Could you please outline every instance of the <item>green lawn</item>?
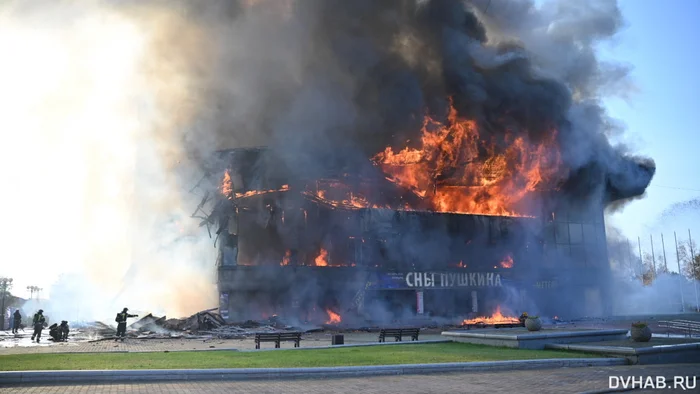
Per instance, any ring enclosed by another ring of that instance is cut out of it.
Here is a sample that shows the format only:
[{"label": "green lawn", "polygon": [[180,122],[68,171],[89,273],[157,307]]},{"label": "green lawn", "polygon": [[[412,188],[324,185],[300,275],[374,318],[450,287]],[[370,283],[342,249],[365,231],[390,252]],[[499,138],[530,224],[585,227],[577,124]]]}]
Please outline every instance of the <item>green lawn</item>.
[{"label": "green lawn", "polygon": [[195,369],[220,368],[308,367],[401,364],[511,360],[598,357],[590,354],[551,350],[525,350],[456,343],[389,346],[352,347],[332,349],[274,351],[256,352],[210,351],[131,353],[40,354],[0,355],[0,370],[5,371],[36,370],[99,370],[122,369]]}]

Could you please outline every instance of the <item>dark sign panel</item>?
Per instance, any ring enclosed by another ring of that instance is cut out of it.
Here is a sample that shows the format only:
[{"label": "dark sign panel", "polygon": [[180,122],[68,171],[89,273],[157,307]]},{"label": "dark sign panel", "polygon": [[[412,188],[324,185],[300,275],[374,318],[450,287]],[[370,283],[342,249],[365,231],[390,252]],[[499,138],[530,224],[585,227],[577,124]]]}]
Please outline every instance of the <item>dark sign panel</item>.
[{"label": "dark sign panel", "polygon": [[457,288],[502,287],[501,274],[492,272],[482,273],[456,272],[446,273],[424,272],[409,272],[407,273],[381,273],[377,275],[377,279],[370,283],[369,289],[412,289],[435,288]]}]

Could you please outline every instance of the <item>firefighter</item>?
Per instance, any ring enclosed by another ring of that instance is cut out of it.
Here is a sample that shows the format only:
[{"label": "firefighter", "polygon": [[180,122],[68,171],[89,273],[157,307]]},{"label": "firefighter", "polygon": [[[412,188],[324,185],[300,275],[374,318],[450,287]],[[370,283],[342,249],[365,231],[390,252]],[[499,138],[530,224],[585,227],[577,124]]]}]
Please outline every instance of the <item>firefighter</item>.
[{"label": "firefighter", "polygon": [[21,315],[19,309],[16,309],[13,315],[13,319],[12,332],[14,334],[18,334],[18,332],[21,326]]},{"label": "firefighter", "polygon": [[67,341],[69,332],[69,328],[68,323],[66,320],[62,321],[59,327],[59,340],[62,341]]},{"label": "firefighter", "polygon": [[526,320],[528,316],[527,312],[523,312],[519,317],[519,321],[521,326],[525,326],[525,320]]},{"label": "firefighter", "polygon": [[59,328],[57,323],[55,323],[48,327],[49,329],[49,334],[51,338],[54,342],[58,342],[60,339],[60,335]]},{"label": "firefighter", "polygon": [[128,308],[124,308],[122,312],[117,314],[115,321],[118,323],[116,337],[115,341],[119,341],[120,337],[123,342],[125,336],[126,330],[126,326],[127,318],[134,317],[139,317],[136,315],[128,314]]},{"label": "firefighter", "polygon": [[41,333],[44,327],[46,320],[43,314],[43,310],[41,309],[34,315],[33,319],[34,331],[31,340],[34,341],[35,337],[38,344],[40,341]]}]

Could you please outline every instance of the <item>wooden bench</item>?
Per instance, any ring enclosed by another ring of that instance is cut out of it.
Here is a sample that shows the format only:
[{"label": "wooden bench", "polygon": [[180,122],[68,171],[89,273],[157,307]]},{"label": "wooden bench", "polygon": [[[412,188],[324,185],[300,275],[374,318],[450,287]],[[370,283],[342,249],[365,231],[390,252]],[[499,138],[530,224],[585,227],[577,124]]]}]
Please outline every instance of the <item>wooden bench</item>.
[{"label": "wooden bench", "polygon": [[385,342],[385,337],[394,337],[396,342],[401,342],[403,336],[410,336],[412,341],[417,341],[418,339],[420,328],[390,328],[388,329],[381,329],[379,335],[379,342]]},{"label": "wooden bench", "polygon": [[280,343],[283,341],[294,341],[294,347],[297,348],[300,346],[302,332],[279,332],[277,333],[255,333],[255,341],[256,349],[260,349],[261,342],[275,342],[275,348],[280,348]]}]

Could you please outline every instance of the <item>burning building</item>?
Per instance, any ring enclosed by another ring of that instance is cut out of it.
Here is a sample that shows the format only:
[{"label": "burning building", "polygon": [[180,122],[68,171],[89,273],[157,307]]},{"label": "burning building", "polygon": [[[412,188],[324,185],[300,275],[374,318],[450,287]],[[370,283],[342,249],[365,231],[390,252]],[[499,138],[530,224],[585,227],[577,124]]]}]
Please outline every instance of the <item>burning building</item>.
[{"label": "burning building", "polygon": [[560,317],[609,314],[612,279],[607,256],[604,207],[641,195],[655,173],[653,161],[634,158],[611,146],[606,137],[610,124],[595,98],[602,71],[590,50],[593,40],[611,34],[572,29],[576,34],[590,34],[590,40],[558,35],[557,40],[545,36],[562,33],[552,24],[543,39],[552,39],[561,56],[573,56],[580,67],[547,71],[527,49],[527,40],[517,43],[518,28],[525,28],[501,2],[482,4],[479,1],[298,1],[285,8],[284,17],[267,26],[298,28],[293,21],[307,18],[309,51],[302,66],[294,70],[293,86],[261,99],[267,114],[259,132],[266,147],[219,150],[207,168],[211,186],[197,212],[205,212],[202,224],[212,228],[218,250],[218,285],[221,311],[226,320],[245,320],[281,314],[301,321],[336,322],[351,319],[395,320],[416,314],[451,318],[472,314],[488,314],[501,308]]},{"label": "burning building", "polygon": [[[547,180],[561,162],[543,158],[545,147],[527,148],[516,142],[513,146],[521,152],[486,159],[499,164],[451,163],[437,171],[427,161],[425,150],[403,150],[397,156],[389,149],[373,158],[376,173],[364,176],[343,172],[320,179],[285,176],[272,148],[235,149],[218,153],[226,164],[216,202],[219,286],[222,312],[233,320],[259,318],[281,313],[308,320],[349,314],[377,319],[399,319],[413,314],[452,317],[490,311],[502,304],[513,310],[533,310],[552,316],[602,315],[608,311],[611,276],[606,251],[606,241],[602,203],[576,205],[566,198],[566,181],[550,185]],[[606,192],[611,202],[631,194],[606,181]],[[452,178],[427,175],[457,172]],[[444,149],[458,144],[451,138]],[[401,162],[398,156],[403,155],[411,161]],[[428,153],[438,159],[441,154]]]}]

